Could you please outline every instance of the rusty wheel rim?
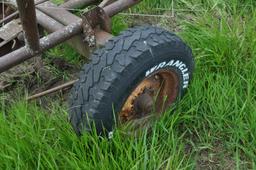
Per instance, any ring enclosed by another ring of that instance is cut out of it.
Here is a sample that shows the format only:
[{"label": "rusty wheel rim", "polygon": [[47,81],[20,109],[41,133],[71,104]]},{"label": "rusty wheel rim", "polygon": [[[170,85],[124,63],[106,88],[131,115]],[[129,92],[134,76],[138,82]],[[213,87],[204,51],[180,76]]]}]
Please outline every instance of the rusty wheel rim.
[{"label": "rusty wheel rim", "polygon": [[149,116],[153,114],[158,116],[170,106],[176,99],[178,95],[179,78],[176,72],[172,71],[163,70],[159,70],[159,71],[142,80],[134,89],[130,94],[124,103],[121,110],[119,114],[119,119],[121,123],[129,122],[136,119],[140,119]]}]

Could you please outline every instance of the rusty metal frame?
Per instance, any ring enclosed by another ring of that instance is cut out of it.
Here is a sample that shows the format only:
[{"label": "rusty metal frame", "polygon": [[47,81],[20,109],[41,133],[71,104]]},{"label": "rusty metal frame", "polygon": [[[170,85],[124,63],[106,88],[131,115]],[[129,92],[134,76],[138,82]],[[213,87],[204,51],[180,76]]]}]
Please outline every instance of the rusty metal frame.
[{"label": "rusty metal frame", "polygon": [[26,1],[16,0],[17,4],[21,22],[23,29],[24,37],[25,39],[26,49],[30,51],[31,54],[36,53],[38,53],[39,49],[39,34],[36,20],[36,16],[35,5],[34,0],[24,0]]},{"label": "rusty metal frame", "polygon": [[[0,73],[37,55],[59,44],[72,38],[77,35],[81,34],[83,32],[84,24],[84,20],[78,17],[77,20],[72,23],[61,23],[55,20],[54,21],[63,25],[62,29],[59,24],[59,27],[53,30],[54,32],[44,37],[39,40],[38,32],[37,27],[37,23],[39,19],[36,20],[37,11],[36,9],[34,0],[16,0],[20,17],[22,23],[26,45],[19,49],[0,57]],[[101,12],[103,17],[97,17],[92,19],[96,19],[96,25],[90,25],[91,28],[95,29],[94,34],[95,34],[96,42],[101,42],[103,43],[112,36],[104,30],[104,26],[100,29],[95,27],[97,24],[102,25],[103,21],[108,17],[112,17],[119,12],[132,6],[140,2],[142,0],[118,0],[105,6],[101,8]],[[92,0],[75,0],[76,2],[73,7],[76,5],[85,5],[97,2]],[[69,5],[67,3],[60,6],[65,7]],[[41,11],[42,13],[47,15],[47,11]],[[87,20],[89,20],[91,16],[87,16]],[[48,14],[48,19],[52,19]],[[95,8],[91,12],[94,10],[100,10]],[[36,5],[38,2],[36,0]]]}]

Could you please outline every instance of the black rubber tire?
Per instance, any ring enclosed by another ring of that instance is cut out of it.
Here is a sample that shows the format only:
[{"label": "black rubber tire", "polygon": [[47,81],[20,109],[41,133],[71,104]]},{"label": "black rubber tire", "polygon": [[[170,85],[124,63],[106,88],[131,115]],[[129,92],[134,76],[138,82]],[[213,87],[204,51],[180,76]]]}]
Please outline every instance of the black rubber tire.
[{"label": "black rubber tire", "polygon": [[174,34],[160,28],[149,26],[139,27],[129,29],[123,32],[118,36],[108,41],[104,47],[95,51],[91,56],[92,60],[89,64],[85,64],[80,74],[80,79],[74,86],[71,92],[70,105],[70,121],[76,133],[80,135],[85,131],[92,131],[92,125],[94,125],[98,134],[102,134],[104,132],[111,132],[115,124],[115,117],[113,109],[117,113],[119,112],[126,99],[139,82],[145,78],[145,75],[151,74],[160,69],[168,69],[176,72],[179,78],[179,96],[183,95],[191,79],[194,66],[194,62],[191,49],[178,37]]}]

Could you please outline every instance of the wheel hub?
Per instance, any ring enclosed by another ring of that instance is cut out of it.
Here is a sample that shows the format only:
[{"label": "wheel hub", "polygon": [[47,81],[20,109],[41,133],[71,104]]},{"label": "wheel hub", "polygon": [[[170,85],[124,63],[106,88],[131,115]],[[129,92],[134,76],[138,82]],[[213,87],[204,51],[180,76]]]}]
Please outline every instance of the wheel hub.
[{"label": "wheel hub", "polygon": [[178,78],[176,73],[169,71],[158,71],[158,72],[149,77],[144,79],[133,91],[129,96],[125,102],[119,115],[121,123],[129,121],[133,119],[136,119],[144,117],[148,115],[153,111],[160,112],[165,110],[167,106],[174,102],[177,96],[178,92]]}]

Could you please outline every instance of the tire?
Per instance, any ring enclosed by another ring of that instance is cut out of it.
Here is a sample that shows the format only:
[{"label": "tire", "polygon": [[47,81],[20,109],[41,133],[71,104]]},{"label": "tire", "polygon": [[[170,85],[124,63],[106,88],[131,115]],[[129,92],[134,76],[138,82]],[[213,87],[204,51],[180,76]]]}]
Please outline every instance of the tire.
[{"label": "tire", "polygon": [[91,63],[85,64],[80,74],[79,81],[76,83],[71,91],[70,104],[70,109],[69,119],[76,133],[80,135],[84,132],[92,132],[92,126],[95,126],[97,133],[100,134],[112,132],[117,116],[113,112],[118,113],[124,104],[126,99],[139,82],[141,82],[144,78],[149,76],[160,70],[165,70],[175,72],[178,77],[178,94],[176,97],[176,101],[183,95],[191,79],[194,66],[194,62],[191,49],[178,37],[174,34],[167,31],[161,28],[146,26],[144,27],[138,27],[129,29],[123,32],[118,36],[108,41],[103,48],[97,50],[91,55],[92,60]]}]

